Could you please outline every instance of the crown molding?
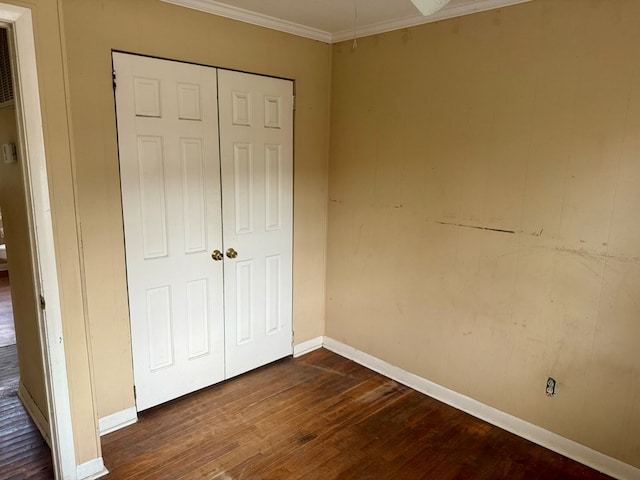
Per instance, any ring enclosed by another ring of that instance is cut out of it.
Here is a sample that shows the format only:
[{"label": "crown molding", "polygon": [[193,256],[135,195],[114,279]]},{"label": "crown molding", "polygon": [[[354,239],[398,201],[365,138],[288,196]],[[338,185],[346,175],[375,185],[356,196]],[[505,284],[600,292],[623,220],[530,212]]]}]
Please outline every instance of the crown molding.
[{"label": "crown molding", "polygon": [[[438,12],[426,17],[419,14],[389,21],[381,22],[375,24],[365,25],[356,29],[357,38],[369,36],[429,23],[440,21],[451,18],[463,16],[531,1],[532,0],[467,0],[463,3],[446,6]],[[331,34],[331,43],[335,43],[353,39],[354,35],[353,29],[342,31]]]},{"label": "crown molding", "polygon": [[332,37],[331,33],[285,20],[221,3],[214,0],[160,0],[164,2],[185,7],[220,16],[263,27],[327,43],[332,43]]},{"label": "crown molding", "polygon": [[[161,1],[244,22],[327,43],[334,43],[346,40],[352,39],[354,35],[353,29],[332,33],[251,11],[232,6],[213,0],[161,0]],[[462,3],[448,5],[434,14],[426,17],[418,14],[398,19],[360,26],[355,30],[358,38],[387,32],[433,22],[527,2],[532,0],[466,0]]]}]

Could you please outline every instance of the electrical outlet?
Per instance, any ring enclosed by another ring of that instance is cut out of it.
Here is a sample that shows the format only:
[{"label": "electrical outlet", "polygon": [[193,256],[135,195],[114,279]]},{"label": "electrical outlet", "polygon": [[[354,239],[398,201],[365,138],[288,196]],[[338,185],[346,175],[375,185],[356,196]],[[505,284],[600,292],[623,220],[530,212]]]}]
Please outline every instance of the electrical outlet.
[{"label": "electrical outlet", "polygon": [[556,381],[554,378],[549,377],[547,380],[546,385],[546,395],[549,396],[553,396],[555,395]]}]

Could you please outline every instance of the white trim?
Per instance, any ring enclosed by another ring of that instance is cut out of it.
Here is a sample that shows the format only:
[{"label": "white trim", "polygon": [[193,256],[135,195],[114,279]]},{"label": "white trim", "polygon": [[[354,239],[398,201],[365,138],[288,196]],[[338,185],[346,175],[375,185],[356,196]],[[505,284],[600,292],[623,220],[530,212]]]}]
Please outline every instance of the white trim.
[{"label": "white trim", "polygon": [[320,348],[323,346],[324,337],[320,336],[293,346],[293,354],[294,358],[296,358],[311,352]]},{"label": "white trim", "polygon": [[76,475],[76,464],[66,363],[55,250],[41,114],[40,97],[31,10],[23,7],[0,3],[0,20],[11,25],[16,54],[14,71],[18,125],[24,144],[22,167],[31,209],[31,222],[37,256],[35,264],[40,282],[39,289],[46,300],[46,309],[40,317],[39,322],[51,436],[52,457],[56,479],[74,479]]},{"label": "white trim", "polygon": [[640,479],[640,469],[622,462],[571,440],[501,411],[432,382],[386,362],[331,338],[325,336],[323,346],[327,349],[356,362],[413,389],[503,429],[608,475],[619,480]]},{"label": "white trim", "polygon": [[275,30],[327,43],[331,43],[331,34],[321,30],[244,9],[221,3],[214,0],[161,0],[164,2],[193,9],[204,12]]},{"label": "white trim", "polygon": [[130,408],[116,412],[116,413],[103,417],[99,419],[99,430],[101,436],[107,434],[136,423],[138,419],[137,412],[135,407],[130,407]]},{"label": "white trim", "polygon": [[19,382],[18,397],[21,401],[25,409],[40,432],[47,444],[51,447],[51,442],[49,424],[42,412],[29,392],[22,382]]},{"label": "white trim", "polygon": [[78,465],[76,471],[76,478],[79,480],[92,480],[97,479],[106,475],[110,472],[105,468],[102,457],[98,457],[82,464]]},{"label": "white trim", "polygon": [[[160,0],[164,2],[185,7],[251,24],[260,26],[327,43],[335,43],[353,38],[354,33],[353,28],[337,32],[329,32],[233,6],[213,0]],[[356,30],[358,38],[387,32],[456,17],[504,7],[526,2],[532,0],[466,0],[462,3],[450,4],[434,14],[426,17],[419,14],[407,17],[380,22],[373,24],[358,26]]]}]

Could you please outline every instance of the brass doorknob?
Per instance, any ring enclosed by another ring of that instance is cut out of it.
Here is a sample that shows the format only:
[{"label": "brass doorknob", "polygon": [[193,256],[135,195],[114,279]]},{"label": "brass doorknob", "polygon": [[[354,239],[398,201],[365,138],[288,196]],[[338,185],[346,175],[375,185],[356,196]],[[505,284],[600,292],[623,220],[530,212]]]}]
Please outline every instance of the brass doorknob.
[{"label": "brass doorknob", "polygon": [[214,261],[220,261],[224,259],[223,255],[221,251],[216,249],[212,252],[211,257]]},{"label": "brass doorknob", "polygon": [[227,257],[232,259],[237,257],[238,253],[232,248],[229,248],[226,252]]}]

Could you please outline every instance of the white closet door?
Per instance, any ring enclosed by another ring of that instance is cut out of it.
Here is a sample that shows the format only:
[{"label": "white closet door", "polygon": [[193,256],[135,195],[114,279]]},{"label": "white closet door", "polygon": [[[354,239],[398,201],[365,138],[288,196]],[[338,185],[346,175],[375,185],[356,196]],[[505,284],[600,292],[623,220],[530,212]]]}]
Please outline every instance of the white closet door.
[{"label": "white closet door", "polygon": [[226,378],[231,377],[291,354],[292,350],[292,248],[293,88],[291,81],[218,69],[221,168],[223,199],[223,231],[225,254],[224,280],[225,284],[225,336]]},{"label": "white closet door", "polygon": [[216,87],[216,69],[119,53],[113,53],[116,76],[116,98],[127,269],[134,368],[138,410],[142,410],[220,381],[224,379],[223,261],[214,261],[210,256],[214,249],[222,250],[219,159]]}]

